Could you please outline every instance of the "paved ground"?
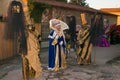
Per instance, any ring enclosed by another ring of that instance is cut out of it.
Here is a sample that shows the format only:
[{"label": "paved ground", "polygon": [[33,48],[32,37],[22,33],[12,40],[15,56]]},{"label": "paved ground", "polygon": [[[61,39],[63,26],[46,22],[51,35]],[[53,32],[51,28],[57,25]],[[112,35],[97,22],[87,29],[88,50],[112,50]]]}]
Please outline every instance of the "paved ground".
[{"label": "paved ground", "polygon": [[[65,71],[61,70],[57,72],[48,71],[47,68],[47,47],[46,49],[42,49],[41,54],[41,61],[43,69],[42,76],[40,78],[36,79],[30,79],[33,80],[120,80],[120,49],[120,45],[112,45],[111,47],[103,48],[97,47],[96,46],[95,51],[91,52],[94,54],[96,50],[96,62],[91,64],[92,65],[78,65],[76,64],[75,53],[74,51],[71,51],[68,57],[67,62],[68,68],[64,70]],[[22,75],[21,60],[20,56],[16,56],[13,58],[11,58],[0,62],[0,80],[22,80]],[[115,57],[119,56],[118,57],[118,58]],[[92,57],[93,59],[93,54]]]}]

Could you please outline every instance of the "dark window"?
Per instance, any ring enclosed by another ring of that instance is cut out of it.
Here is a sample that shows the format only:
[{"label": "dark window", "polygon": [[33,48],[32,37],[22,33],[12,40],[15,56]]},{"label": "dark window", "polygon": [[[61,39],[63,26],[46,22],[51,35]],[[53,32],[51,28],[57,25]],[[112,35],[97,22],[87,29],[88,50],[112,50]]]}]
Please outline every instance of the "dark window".
[{"label": "dark window", "polygon": [[48,36],[50,32],[49,23],[50,22],[42,22],[41,25],[41,31],[42,35],[41,33],[42,37],[42,41],[47,41],[48,40]]}]

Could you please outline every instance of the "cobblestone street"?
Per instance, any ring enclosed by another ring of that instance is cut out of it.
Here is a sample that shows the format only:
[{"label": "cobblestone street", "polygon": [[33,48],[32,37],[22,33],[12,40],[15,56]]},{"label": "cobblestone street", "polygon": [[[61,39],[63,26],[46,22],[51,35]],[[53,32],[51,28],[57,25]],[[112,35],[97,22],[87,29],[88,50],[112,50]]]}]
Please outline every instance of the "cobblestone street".
[{"label": "cobblestone street", "polygon": [[[101,61],[99,58],[102,58],[99,54],[99,57],[96,55],[97,60],[96,58],[96,63],[97,64],[93,63],[89,65],[77,65],[76,63],[75,54],[74,50],[73,52],[72,50],[68,56],[67,61],[67,69],[58,71],[56,72],[51,71],[47,70],[47,49],[43,49],[40,54],[42,66],[43,70],[42,75],[40,78],[36,79],[30,79],[33,80],[120,80],[120,57],[113,59],[110,60],[108,59],[110,61],[103,62],[104,59],[105,56],[103,55],[104,56],[103,59]],[[21,58],[20,56],[16,56],[13,58],[11,58],[0,62],[0,80],[22,80],[22,71],[21,62]],[[117,47],[118,53],[119,51],[120,53],[120,45],[119,48],[117,44],[118,49]],[[113,51],[114,50],[116,49],[115,47],[116,46],[112,46]],[[99,51],[99,50],[96,49],[96,51]],[[101,53],[101,55],[103,54],[105,53]],[[104,52],[103,49],[102,52]],[[96,52],[98,53],[100,52]],[[108,58],[109,56],[110,56],[109,54]],[[102,61],[103,63],[102,65]],[[115,48],[115,49],[114,49],[113,48]]]}]

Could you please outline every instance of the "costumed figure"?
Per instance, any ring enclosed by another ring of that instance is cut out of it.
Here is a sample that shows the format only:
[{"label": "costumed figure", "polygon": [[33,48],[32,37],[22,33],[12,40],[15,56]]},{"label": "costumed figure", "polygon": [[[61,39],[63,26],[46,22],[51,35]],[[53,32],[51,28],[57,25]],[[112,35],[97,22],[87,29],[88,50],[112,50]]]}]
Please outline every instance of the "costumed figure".
[{"label": "costumed figure", "polygon": [[49,39],[49,46],[48,61],[48,69],[51,70],[58,71],[60,69],[64,69],[68,66],[66,66],[65,51],[66,47],[65,37],[63,31],[63,30],[68,29],[67,23],[66,25],[64,22],[63,22],[57,19],[51,19],[50,22],[50,27],[52,30],[50,33],[49,37],[48,35]]},{"label": "costumed figure", "polygon": [[42,69],[39,57],[40,49],[40,43],[39,42],[41,41],[41,37],[40,36],[37,32],[34,26],[32,25],[28,25],[27,28],[28,37],[27,38],[27,46],[28,52],[27,50],[27,55],[24,56],[26,60],[25,59],[26,63],[26,66],[25,64],[26,67],[25,68],[26,72],[25,76],[26,74],[27,79],[32,78],[36,78],[40,77],[42,70]]},{"label": "costumed figure", "polygon": [[91,35],[90,42],[94,45],[92,46],[96,46],[100,44],[101,37],[104,33],[104,28],[103,19],[103,15],[101,14],[96,14],[92,17],[94,18],[91,18],[91,26],[89,32],[90,30],[90,37]]},{"label": "costumed figure", "polygon": [[94,46],[99,44],[99,35],[100,37],[103,33],[103,25],[102,20],[103,22],[101,14],[99,17],[99,15],[95,15],[92,19],[91,21],[91,25],[86,25],[88,24],[82,25],[82,29],[80,29],[78,35],[77,39],[78,41],[76,47],[77,59],[77,63],[80,64],[90,64],[91,62],[91,54],[93,47]]},{"label": "costumed figure", "polygon": [[[96,14],[92,17],[94,18],[91,18],[91,26],[89,32],[90,30],[90,42],[91,42],[93,46],[97,46],[99,45],[101,41],[100,42],[101,38],[101,37],[104,33],[104,28],[103,19],[103,15],[101,14]],[[94,56],[92,57],[95,64],[96,55],[96,52],[95,47],[93,47]]]},{"label": "costumed figure", "polygon": [[77,50],[76,48],[77,58],[77,63],[80,64],[90,64],[91,62],[91,53],[93,45],[92,44],[90,41],[90,37],[89,28],[88,26],[83,26],[85,27],[82,27],[79,31],[77,38],[77,42],[78,41],[76,45],[78,46],[76,46]]},{"label": "costumed figure", "polygon": [[101,40],[99,45],[97,46],[102,47],[109,47],[110,45],[109,40],[108,42],[108,37],[106,33],[108,33],[110,29],[109,23],[108,20],[104,19],[104,33],[101,37]]},{"label": "costumed figure", "polygon": [[25,23],[26,24],[23,8],[22,5],[22,3],[18,1],[13,0],[15,1],[11,1],[8,12],[7,23],[5,31],[6,33],[5,38],[8,39],[14,40],[14,44],[13,47],[17,47],[18,48],[14,48],[16,52],[20,54],[22,58],[22,66],[23,80],[29,80],[32,76],[33,78],[35,77],[39,77],[41,73],[41,63],[40,65],[38,54],[40,49],[38,48],[39,44],[38,46],[38,41],[34,34],[31,32],[35,32],[29,29],[27,31],[26,27]]},{"label": "costumed figure", "polygon": [[[27,47],[26,36],[25,29],[26,31],[25,26],[25,18],[21,2],[17,1],[11,1],[11,2],[8,9],[7,17],[7,21],[5,29],[5,33],[6,33],[4,37],[5,37],[6,40],[9,40],[14,41],[13,46],[12,46],[14,50],[15,55],[16,53],[20,53],[27,54]],[[19,46],[19,39],[21,39],[21,48],[19,48],[18,44]],[[17,49],[16,47],[17,45]],[[20,49],[22,50],[19,50]]]},{"label": "costumed figure", "polygon": [[109,44],[108,39],[106,35],[105,34],[101,36],[101,40],[99,45],[97,46],[102,47],[109,47],[110,46],[110,42]]},{"label": "costumed figure", "polygon": [[71,38],[70,34],[68,34],[65,30],[64,34],[65,32],[65,36],[66,46],[66,59],[67,57],[70,52],[71,47],[71,43],[70,36]]},{"label": "costumed figure", "polygon": [[110,26],[110,30],[107,34],[110,38],[110,44],[115,45],[116,44],[120,44],[120,25],[118,25],[114,24]]},{"label": "costumed figure", "polygon": [[87,25],[86,14],[85,13],[81,13],[81,17],[82,25],[78,32],[77,38],[76,49],[77,60],[77,64],[90,64],[91,62],[91,53],[93,45],[92,44],[90,41],[90,33],[89,28],[90,30],[90,25]]}]

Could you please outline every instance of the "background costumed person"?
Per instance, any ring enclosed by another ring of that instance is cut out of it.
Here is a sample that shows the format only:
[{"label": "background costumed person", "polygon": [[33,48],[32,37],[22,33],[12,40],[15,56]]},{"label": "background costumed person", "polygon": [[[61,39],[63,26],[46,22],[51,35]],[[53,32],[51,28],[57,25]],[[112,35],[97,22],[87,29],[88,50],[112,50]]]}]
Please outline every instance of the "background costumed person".
[{"label": "background costumed person", "polygon": [[107,33],[108,33],[110,29],[109,22],[107,19],[104,19],[103,24],[104,22],[104,33],[101,37],[101,40],[99,45],[97,46],[102,47],[110,47],[110,42],[109,44]]},{"label": "background costumed person", "polygon": [[90,64],[91,62],[91,54],[93,47],[94,46],[98,45],[100,42],[100,36],[104,35],[103,34],[103,20],[102,15],[98,14],[96,16],[95,14],[91,21],[91,25],[86,25],[88,24],[82,25],[82,29],[79,30],[78,37],[77,36],[78,43],[76,48],[77,58],[77,63],[80,64]]},{"label": "background costumed person", "polygon": [[82,64],[82,65],[86,64],[90,64],[91,62],[91,53],[93,45],[92,44],[90,41],[90,33],[89,28],[90,30],[90,25],[88,25],[86,18],[86,17],[85,13],[81,13],[82,26],[81,27],[79,31],[78,30],[77,42],[76,46],[77,60],[77,64]]},{"label": "background costumed person", "polygon": [[49,39],[49,45],[48,60],[48,70],[52,70],[57,71],[60,69],[64,69],[68,66],[66,66],[65,51],[66,46],[65,37],[63,31],[63,30],[68,29],[67,23],[66,25],[64,22],[63,22],[57,19],[51,19],[50,22],[50,28],[53,30],[50,32]]},{"label": "background costumed person", "polygon": [[91,57],[90,59],[91,55],[92,48],[93,46],[91,42],[90,43],[90,38],[89,27],[87,26],[83,26],[85,27],[82,27],[79,31],[77,38],[78,42],[77,47],[77,63],[80,64],[90,64],[91,62]]}]

